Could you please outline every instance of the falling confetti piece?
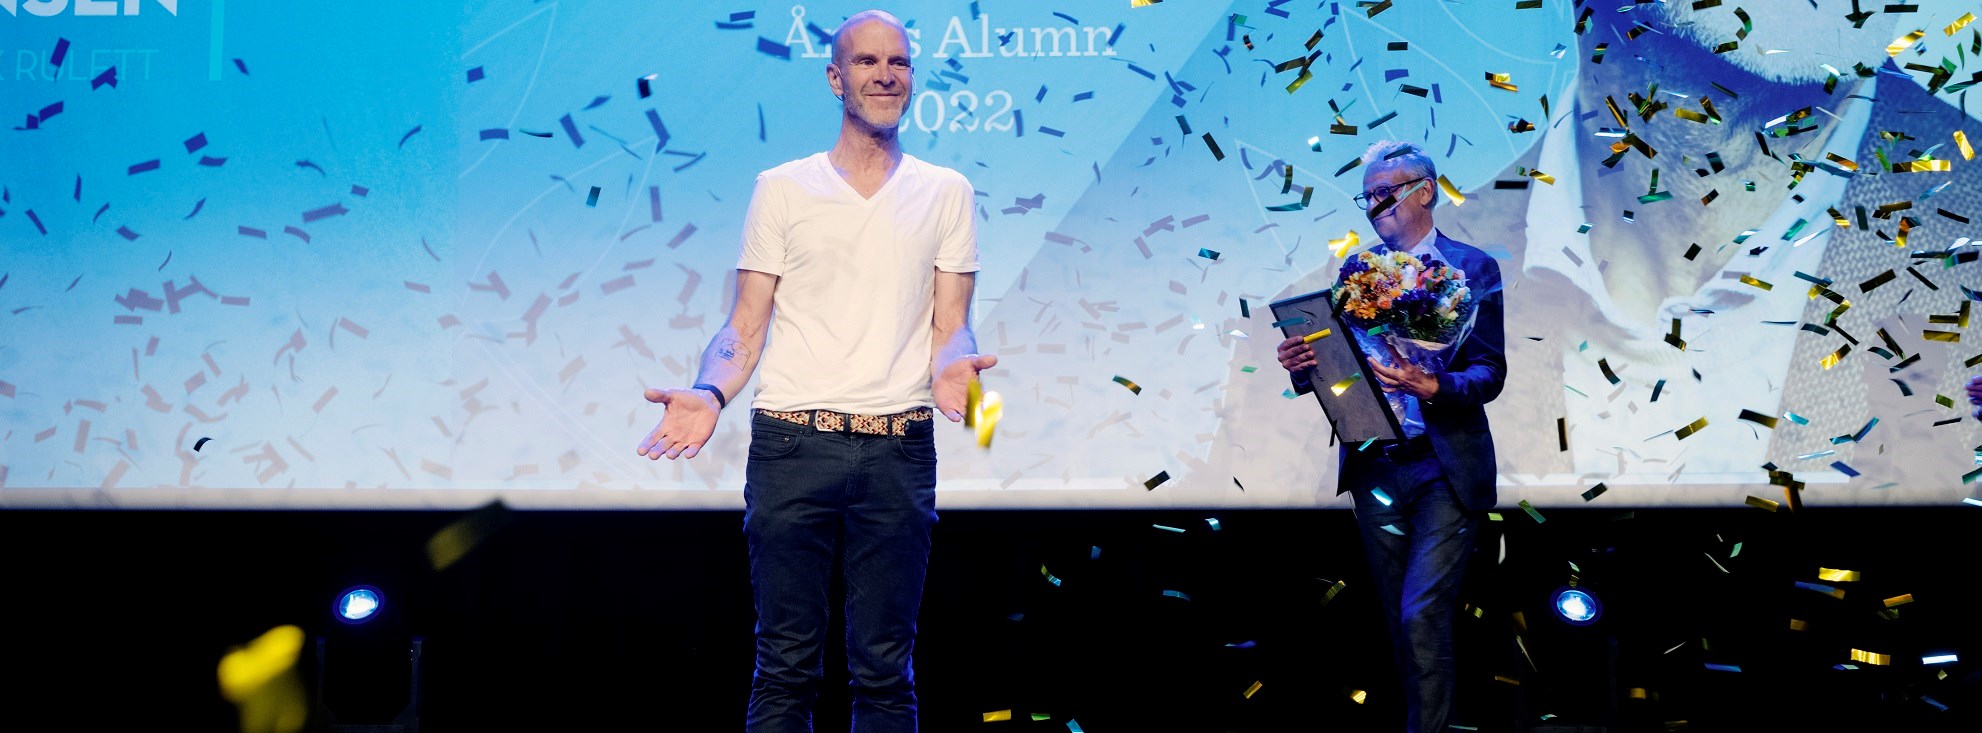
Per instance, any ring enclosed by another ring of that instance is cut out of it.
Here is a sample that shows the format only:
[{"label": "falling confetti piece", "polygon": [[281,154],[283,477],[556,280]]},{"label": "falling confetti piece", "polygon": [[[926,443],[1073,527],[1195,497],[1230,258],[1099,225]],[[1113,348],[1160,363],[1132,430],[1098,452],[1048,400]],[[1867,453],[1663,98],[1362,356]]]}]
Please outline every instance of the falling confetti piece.
[{"label": "falling confetti piece", "polygon": [[1124,377],[1118,375],[1113,377],[1113,381],[1126,387],[1134,394],[1140,395],[1141,387],[1136,383]]},{"label": "falling confetti piece", "polygon": [[1331,392],[1338,397],[1345,393],[1352,385],[1359,381],[1363,376],[1359,373],[1355,373],[1341,380],[1330,387]]}]

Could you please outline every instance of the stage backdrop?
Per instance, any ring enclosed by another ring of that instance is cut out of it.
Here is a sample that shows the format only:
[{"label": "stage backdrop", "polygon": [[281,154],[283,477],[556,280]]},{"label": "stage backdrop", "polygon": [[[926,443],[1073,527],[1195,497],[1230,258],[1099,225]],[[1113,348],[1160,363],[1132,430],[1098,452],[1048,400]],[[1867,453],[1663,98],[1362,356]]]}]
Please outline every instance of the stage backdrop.
[{"label": "stage backdrop", "polygon": [[[944,507],[1334,506],[1336,450],[1316,399],[1288,393],[1267,301],[1327,287],[1344,256],[1376,242],[1350,197],[1361,184],[1357,155],[1383,137],[1419,141],[1464,200],[1441,195],[1440,229],[1499,257],[1506,280],[1508,387],[1491,406],[1504,505],[1738,505],[1799,481],[1809,504],[1959,503],[1982,441],[1961,389],[1982,349],[1969,328],[1977,190],[1964,103],[1982,41],[1959,3],[1856,7],[1848,0],[1244,2],[898,2],[913,39],[916,93],[901,134],[908,153],[965,173],[977,191],[981,260],[974,317],[982,350],[1003,360],[984,380],[1007,404],[994,447],[980,451],[962,426],[938,425]],[[517,506],[739,507],[748,415],[737,405],[696,460],[648,463],[633,448],[661,415],[642,388],[690,384],[699,352],[725,316],[754,173],[830,146],[838,114],[825,80],[829,30],[864,5],[842,2],[252,2],[245,0],[0,0],[0,410],[0,504],[11,506],[466,507],[500,497]]]}]

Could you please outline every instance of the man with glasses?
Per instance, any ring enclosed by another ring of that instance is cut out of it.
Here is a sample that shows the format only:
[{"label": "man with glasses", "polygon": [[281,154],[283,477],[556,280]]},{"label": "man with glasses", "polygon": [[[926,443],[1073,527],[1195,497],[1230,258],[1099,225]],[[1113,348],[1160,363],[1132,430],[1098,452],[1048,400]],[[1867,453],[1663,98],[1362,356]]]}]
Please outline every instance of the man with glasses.
[{"label": "man with glasses", "polygon": [[[1445,237],[1433,226],[1437,173],[1432,161],[1416,144],[1383,140],[1365,151],[1363,192],[1354,198],[1382,240],[1379,251],[1398,251],[1439,260],[1461,270],[1478,305],[1472,331],[1454,350],[1443,370],[1433,373],[1404,362],[1394,369],[1371,358],[1371,366],[1384,391],[1393,395],[1404,438],[1340,449],[1338,493],[1351,492],[1362,541],[1388,621],[1396,664],[1403,678],[1409,732],[1443,733],[1454,701],[1453,625],[1461,579],[1480,515],[1496,504],[1496,461],[1484,405],[1500,394],[1506,374],[1503,340],[1503,300],[1498,264],[1480,249]],[[1292,373],[1298,393],[1313,391],[1304,371],[1316,363],[1313,350],[1299,338],[1289,338],[1278,346],[1279,362]]]},{"label": "man with glasses", "polygon": [[744,492],[751,582],[757,615],[756,667],[744,729],[752,733],[809,731],[823,667],[832,574],[837,560],[844,576],[847,651],[855,733],[912,732],[919,726],[911,659],[935,516],[936,459],[931,405],[951,421],[961,420],[968,384],[997,358],[977,353],[968,317],[977,266],[973,187],[960,173],[904,154],[896,131],[914,91],[909,39],[901,21],[885,12],[871,10],[850,16],[835,32],[826,79],[843,106],[838,140],[831,150],[775,167],[759,175],[745,219],[735,306],[703,355],[699,382],[688,389],[647,390],[647,400],[666,405],[663,420],[636,450],[645,457],[692,458],[711,436],[721,410],[748,382],[761,357],[765,373],[755,398]]}]

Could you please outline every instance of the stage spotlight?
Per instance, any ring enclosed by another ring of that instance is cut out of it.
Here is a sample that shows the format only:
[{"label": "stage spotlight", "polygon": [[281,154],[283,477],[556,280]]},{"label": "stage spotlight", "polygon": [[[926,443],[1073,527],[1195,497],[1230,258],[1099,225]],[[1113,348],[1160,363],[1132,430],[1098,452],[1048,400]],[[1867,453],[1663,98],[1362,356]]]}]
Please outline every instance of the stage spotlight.
[{"label": "stage spotlight", "polygon": [[1594,595],[1584,590],[1571,587],[1566,587],[1557,591],[1554,598],[1554,607],[1560,617],[1567,623],[1578,626],[1586,626],[1592,624],[1600,617],[1602,609],[1601,604]]},{"label": "stage spotlight", "polygon": [[346,590],[339,596],[334,608],[335,615],[343,622],[349,624],[358,624],[374,618],[382,609],[383,595],[376,587],[360,585]]}]

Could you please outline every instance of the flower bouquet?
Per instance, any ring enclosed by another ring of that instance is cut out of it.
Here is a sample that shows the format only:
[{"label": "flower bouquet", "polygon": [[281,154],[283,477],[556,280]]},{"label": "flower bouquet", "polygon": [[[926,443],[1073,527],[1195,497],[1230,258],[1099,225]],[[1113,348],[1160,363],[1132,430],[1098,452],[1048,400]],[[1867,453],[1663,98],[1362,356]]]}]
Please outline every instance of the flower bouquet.
[{"label": "flower bouquet", "polygon": [[[1443,370],[1453,348],[1469,334],[1477,308],[1462,271],[1429,255],[1414,257],[1406,253],[1365,251],[1344,262],[1334,296],[1364,353],[1389,367],[1398,368],[1400,358],[1432,374]],[[1390,399],[1401,415],[1400,394],[1390,393]]]}]

